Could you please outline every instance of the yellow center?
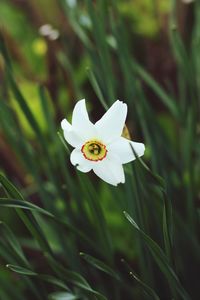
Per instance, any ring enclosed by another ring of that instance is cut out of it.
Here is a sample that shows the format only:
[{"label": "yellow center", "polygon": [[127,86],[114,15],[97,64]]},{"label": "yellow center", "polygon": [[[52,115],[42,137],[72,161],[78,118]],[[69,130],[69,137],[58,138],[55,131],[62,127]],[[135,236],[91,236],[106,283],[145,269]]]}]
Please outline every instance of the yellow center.
[{"label": "yellow center", "polygon": [[85,158],[92,161],[99,161],[103,160],[106,156],[107,154],[107,150],[105,145],[98,141],[94,140],[86,142],[84,145],[83,145],[81,150]]}]

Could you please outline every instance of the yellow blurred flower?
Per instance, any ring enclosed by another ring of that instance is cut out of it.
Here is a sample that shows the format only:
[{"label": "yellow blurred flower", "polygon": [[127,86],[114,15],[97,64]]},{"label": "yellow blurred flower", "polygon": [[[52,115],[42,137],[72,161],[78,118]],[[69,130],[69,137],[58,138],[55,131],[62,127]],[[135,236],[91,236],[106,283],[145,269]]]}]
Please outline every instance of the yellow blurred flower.
[{"label": "yellow blurred flower", "polygon": [[47,50],[47,45],[44,39],[42,38],[37,38],[33,41],[32,46],[33,52],[39,56],[44,56],[46,54]]}]

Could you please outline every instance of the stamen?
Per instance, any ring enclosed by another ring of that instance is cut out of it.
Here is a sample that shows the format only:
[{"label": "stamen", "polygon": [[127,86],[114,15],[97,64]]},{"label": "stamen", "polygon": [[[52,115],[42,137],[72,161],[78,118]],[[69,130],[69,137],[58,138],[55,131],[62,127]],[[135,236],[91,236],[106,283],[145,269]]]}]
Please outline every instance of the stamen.
[{"label": "stamen", "polygon": [[104,159],[105,158],[107,154],[107,150],[105,145],[98,141],[94,140],[86,142],[84,145],[83,145],[81,150],[85,158],[92,161],[99,161]]}]

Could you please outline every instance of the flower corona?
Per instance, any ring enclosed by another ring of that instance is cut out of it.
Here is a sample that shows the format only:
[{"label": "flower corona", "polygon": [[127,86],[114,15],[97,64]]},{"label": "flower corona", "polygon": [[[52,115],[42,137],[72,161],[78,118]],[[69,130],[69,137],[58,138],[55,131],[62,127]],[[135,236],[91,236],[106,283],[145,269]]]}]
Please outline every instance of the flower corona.
[{"label": "flower corona", "polygon": [[107,150],[105,145],[100,142],[96,140],[92,140],[87,142],[82,146],[81,151],[86,159],[90,160],[91,161],[99,161],[103,160],[106,156],[107,154]]}]

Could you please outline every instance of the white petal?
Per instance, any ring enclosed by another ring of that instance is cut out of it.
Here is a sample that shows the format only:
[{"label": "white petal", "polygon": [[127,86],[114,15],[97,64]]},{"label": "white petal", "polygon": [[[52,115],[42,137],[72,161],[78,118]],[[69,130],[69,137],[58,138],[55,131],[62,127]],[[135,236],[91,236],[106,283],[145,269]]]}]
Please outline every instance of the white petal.
[{"label": "white petal", "polygon": [[130,145],[131,144],[134,149],[136,153],[139,157],[143,155],[145,150],[145,147],[143,143],[140,143],[134,142],[122,137],[118,138],[118,139],[107,146],[108,151],[112,153],[117,155],[119,158],[121,163],[124,164],[129,162],[135,159],[136,158]]},{"label": "white petal", "polygon": [[64,118],[61,122],[61,128],[66,131],[68,131],[72,130],[72,125],[65,119]]},{"label": "white petal", "polygon": [[70,160],[73,165],[77,167],[77,169],[85,173],[90,171],[92,168],[92,163],[86,159],[84,157],[82,151],[78,149],[74,149],[71,154],[70,156]]},{"label": "white petal", "polygon": [[63,119],[61,123],[61,127],[63,130],[65,140],[72,146],[74,147],[78,147],[80,148],[83,143],[83,139],[74,131],[72,125],[65,119]]},{"label": "white petal", "polygon": [[85,99],[78,101],[73,111],[72,120],[72,126],[75,131],[85,140],[88,140],[92,138],[96,138],[96,130],[94,125],[89,119],[86,107],[85,100]]},{"label": "white petal", "polygon": [[78,165],[77,168],[78,170],[84,173],[86,173],[90,171],[91,171],[92,167],[91,166],[86,164],[87,165]]},{"label": "white petal", "polygon": [[79,150],[82,146],[84,142],[82,138],[78,135],[77,134],[77,133],[72,130],[70,131],[64,131],[64,137],[67,142],[73,147],[75,148],[79,148]]},{"label": "white petal", "polygon": [[121,136],[125,122],[127,114],[127,105],[121,101],[117,100],[103,116],[95,125],[104,142],[109,142]]},{"label": "white petal", "polygon": [[122,166],[123,165],[118,162],[114,160],[110,159],[105,159],[101,161],[95,164],[94,163],[93,169],[94,173],[101,178],[101,179],[110,184],[116,186],[120,183],[124,183],[125,181],[124,171]]}]

